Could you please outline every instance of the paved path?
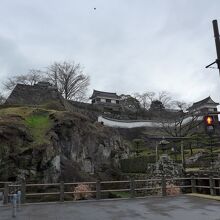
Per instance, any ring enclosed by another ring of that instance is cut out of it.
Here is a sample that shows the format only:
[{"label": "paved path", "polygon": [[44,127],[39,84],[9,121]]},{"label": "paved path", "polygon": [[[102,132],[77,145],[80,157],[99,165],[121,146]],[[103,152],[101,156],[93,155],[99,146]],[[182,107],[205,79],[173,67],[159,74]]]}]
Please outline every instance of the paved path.
[{"label": "paved path", "polygon": [[[177,197],[155,198],[127,200],[108,201],[76,202],[78,203],[51,204],[29,205],[23,206],[21,211],[17,213],[16,220],[166,220],[170,219],[179,220],[220,220],[220,202],[188,196],[181,196]],[[0,207],[0,220],[6,220],[13,219],[11,216],[11,210],[7,207]]]}]

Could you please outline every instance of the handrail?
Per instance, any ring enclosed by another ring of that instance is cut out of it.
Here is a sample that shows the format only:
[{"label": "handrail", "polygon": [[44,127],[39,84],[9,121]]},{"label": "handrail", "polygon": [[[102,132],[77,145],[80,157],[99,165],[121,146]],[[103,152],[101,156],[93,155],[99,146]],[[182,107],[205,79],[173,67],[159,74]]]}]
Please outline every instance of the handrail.
[{"label": "handrail", "polygon": [[146,179],[144,180],[135,180],[135,182],[146,182],[157,181],[161,181],[161,179]]},{"label": "handrail", "polygon": [[[172,178],[164,176],[160,178],[144,179],[135,179],[133,178],[124,180],[92,181],[78,182],[74,182],[46,183],[27,183],[0,182],[2,184],[4,183],[4,187],[0,188],[0,191],[4,191],[4,203],[7,204],[8,203],[8,199],[16,188],[12,187],[16,187],[21,190],[23,202],[24,203],[26,197],[30,200],[30,197],[53,196],[58,196],[62,202],[67,198],[72,198],[67,195],[75,196],[90,194],[94,197],[94,193],[96,198],[100,200],[102,195],[107,195],[107,193],[113,193],[122,192],[127,193],[124,195],[131,195],[128,197],[137,197],[144,194],[151,195],[154,193],[160,193],[160,195],[165,196],[173,190],[171,189],[179,189],[178,192],[181,190],[183,192],[196,192],[200,189],[204,189],[206,193],[208,192],[212,195],[216,195],[216,192],[220,192],[220,186],[215,184],[218,182],[215,180],[220,180],[220,177],[197,177],[182,177]],[[86,190],[82,191],[79,186],[79,190],[75,190],[78,185],[91,185]],[[46,186],[41,188],[45,190],[37,193],[35,189],[41,186]],[[47,192],[45,191],[49,188],[51,191]],[[54,186],[52,192],[51,186]]]},{"label": "handrail", "polygon": [[42,183],[38,184],[26,184],[26,186],[58,186],[61,184],[59,183]]},{"label": "handrail", "polygon": [[[128,183],[131,181],[126,180],[124,181],[102,181],[99,183],[104,184],[118,183]],[[136,181],[136,180],[135,179],[135,181]]]},{"label": "handrail", "polygon": [[73,183],[64,183],[64,185],[73,185],[86,184],[86,185],[91,184],[96,184],[96,182],[75,182]]}]

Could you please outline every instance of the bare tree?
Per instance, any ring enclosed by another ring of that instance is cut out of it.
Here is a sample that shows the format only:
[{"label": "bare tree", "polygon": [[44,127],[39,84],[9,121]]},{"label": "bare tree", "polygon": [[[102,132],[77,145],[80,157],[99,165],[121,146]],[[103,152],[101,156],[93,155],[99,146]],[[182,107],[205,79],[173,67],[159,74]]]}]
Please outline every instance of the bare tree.
[{"label": "bare tree", "polygon": [[29,70],[29,71],[27,75],[27,82],[31,85],[33,85],[39,82],[40,81],[41,81],[45,80],[45,76],[43,71],[34,69],[33,69]]},{"label": "bare tree", "polygon": [[6,99],[1,93],[0,95],[0,105],[4,104],[4,103]]},{"label": "bare tree", "polygon": [[165,91],[162,91],[157,94],[154,92],[148,91],[141,94],[139,93],[135,93],[134,96],[140,103],[143,109],[149,109],[152,102],[156,100],[160,101],[163,105],[166,108],[170,107],[170,103],[172,99],[169,93]]},{"label": "bare tree", "polygon": [[70,99],[78,101],[82,101],[86,96],[86,92],[89,85],[89,77],[84,74],[83,73],[81,65],[79,63],[71,62],[72,63],[68,62],[58,63],[56,62],[48,68],[47,75],[49,81],[58,88],[59,92],[63,95],[65,99]]},{"label": "bare tree", "polygon": [[166,108],[170,107],[170,103],[172,99],[170,95],[167,91],[163,91],[159,92],[158,96],[158,100],[162,102],[163,106]]},{"label": "bare tree", "polygon": [[3,84],[5,90],[10,91],[14,89],[14,88],[18,83],[28,85],[33,85],[40,81],[44,79],[44,75],[42,71],[40,70],[31,69],[27,74],[22,74],[11,77],[8,78]]},{"label": "bare tree", "polygon": [[163,120],[162,120],[161,124],[161,128],[164,132],[173,137],[184,137],[193,133],[197,127],[201,124],[201,120],[199,120],[200,115],[185,112],[188,106],[186,103],[177,101],[175,101],[171,104],[174,106],[176,106],[176,111],[173,115],[171,119]]},{"label": "bare tree", "polygon": [[143,108],[145,109],[149,109],[150,105],[154,99],[156,94],[153,92],[144,92],[143,94],[137,93],[134,94],[134,96],[140,103],[142,107]]}]

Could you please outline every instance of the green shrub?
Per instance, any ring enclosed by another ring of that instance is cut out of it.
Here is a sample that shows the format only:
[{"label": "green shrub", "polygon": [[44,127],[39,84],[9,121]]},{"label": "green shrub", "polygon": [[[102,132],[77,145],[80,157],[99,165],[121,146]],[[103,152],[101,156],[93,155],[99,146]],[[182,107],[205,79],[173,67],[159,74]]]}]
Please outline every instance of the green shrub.
[{"label": "green shrub", "polygon": [[126,159],[121,160],[120,163],[122,172],[131,173],[145,173],[147,170],[149,162],[150,163],[155,163],[155,155],[150,155],[152,156],[144,156],[132,158]]},{"label": "green shrub", "polygon": [[30,115],[30,116],[26,118],[26,124],[30,129],[32,135],[35,143],[38,144],[42,144],[46,142],[46,134],[49,129],[51,126],[51,122],[49,119],[48,115],[44,114],[40,115]]}]

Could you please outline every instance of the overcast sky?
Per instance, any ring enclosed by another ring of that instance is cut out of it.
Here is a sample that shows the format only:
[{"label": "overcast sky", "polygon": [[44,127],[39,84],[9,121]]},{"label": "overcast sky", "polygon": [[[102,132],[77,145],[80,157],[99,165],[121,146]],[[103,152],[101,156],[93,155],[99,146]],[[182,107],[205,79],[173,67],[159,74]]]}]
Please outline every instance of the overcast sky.
[{"label": "overcast sky", "polygon": [[8,76],[25,73],[32,68],[42,69],[56,61],[73,60],[81,63],[84,67],[84,72],[91,77],[90,91],[94,89],[127,94],[137,92],[166,90],[172,94],[175,98],[189,102],[197,101],[210,95],[216,101],[220,101],[220,81],[218,69],[205,69],[204,67],[216,59],[215,45],[213,36],[212,19],[219,19],[220,25],[220,0],[214,0],[81,0],[0,0],[0,74],[2,82]]}]

